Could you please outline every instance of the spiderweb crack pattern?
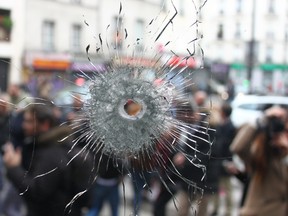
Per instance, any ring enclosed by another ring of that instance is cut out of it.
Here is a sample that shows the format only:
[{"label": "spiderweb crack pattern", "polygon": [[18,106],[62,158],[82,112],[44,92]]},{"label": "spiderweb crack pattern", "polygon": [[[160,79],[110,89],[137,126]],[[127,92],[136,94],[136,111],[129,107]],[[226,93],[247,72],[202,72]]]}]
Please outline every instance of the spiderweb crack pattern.
[{"label": "spiderweb crack pattern", "polygon": [[[153,18],[146,28],[151,43],[145,43],[143,50],[138,51],[137,47],[142,44],[143,38],[137,38],[133,44],[125,43],[128,37],[128,30],[124,27],[122,14],[123,8],[121,2],[117,22],[116,39],[122,33],[126,36],[110,44],[107,36],[103,41],[103,34],[98,34],[96,49],[96,53],[107,51],[112,62],[105,73],[98,72],[96,67],[92,77],[82,72],[82,76],[91,80],[88,92],[89,99],[85,101],[82,115],[72,125],[76,132],[81,134],[74,140],[74,146],[83,139],[87,143],[83,148],[83,152],[87,151],[96,155],[101,155],[99,161],[104,154],[114,161],[115,166],[118,167],[118,162],[121,161],[120,171],[124,173],[138,171],[142,173],[147,172],[156,172],[165,187],[170,191],[169,183],[176,184],[171,174],[186,183],[188,187],[203,193],[204,184],[200,182],[205,178],[212,142],[209,134],[211,130],[207,121],[209,113],[198,113],[198,117],[193,116],[193,123],[184,118],[191,118],[191,103],[187,100],[188,96],[183,89],[193,86],[190,74],[186,72],[190,58],[194,59],[198,52],[203,61],[203,51],[198,43],[203,36],[199,34],[198,27],[200,22],[198,18],[200,11],[207,1],[197,7],[193,0],[191,5],[195,7],[196,19],[187,25],[187,34],[193,33],[194,38],[189,37],[181,42],[187,46],[185,51],[189,54],[181,58],[173,48],[173,42],[181,40],[181,33],[174,40],[163,37],[173,30],[178,17],[178,12],[172,0],[171,9],[163,19],[159,14]],[[161,41],[162,37],[164,46],[169,51],[170,55],[161,52],[153,54],[150,66],[155,72],[155,76],[152,82],[145,79],[143,75],[146,71],[142,60],[146,58],[146,54],[156,42]],[[200,180],[190,179],[188,173],[182,173],[171,157],[180,152],[192,168],[190,172],[202,172]],[[130,115],[124,107],[130,101],[140,107],[137,115]],[[89,62],[94,66],[89,56],[90,44],[86,48]],[[181,78],[180,87],[175,85],[175,80]],[[106,29],[106,35],[110,34],[110,24]],[[120,43],[125,49],[125,56],[120,48]],[[179,61],[173,63],[173,57],[179,57]],[[126,62],[128,57],[130,63]],[[140,175],[145,179],[144,174]]]}]

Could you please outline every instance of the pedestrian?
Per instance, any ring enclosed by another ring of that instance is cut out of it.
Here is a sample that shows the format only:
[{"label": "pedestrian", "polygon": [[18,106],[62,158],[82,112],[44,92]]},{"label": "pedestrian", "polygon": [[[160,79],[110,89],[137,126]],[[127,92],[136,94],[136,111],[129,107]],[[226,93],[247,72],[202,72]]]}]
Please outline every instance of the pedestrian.
[{"label": "pedestrian", "polygon": [[[24,112],[24,118],[23,127],[26,138],[25,146],[27,151],[30,150],[33,154],[28,170],[22,166],[22,155],[20,147],[15,148],[11,142],[5,145],[3,160],[7,169],[7,175],[9,179],[22,195],[26,202],[28,210],[28,216],[55,216],[64,215],[66,209],[71,216],[80,216],[83,202],[80,197],[81,204],[76,201],[71,209],[68,204],[77,194],[86,190],[89,185],[89,178],[92,167],[89,165],[89,161],[83,161],[80,155],[70,162],[72,158],[78,154],[78,150],[74,149],[71,150],[72,143],[68,136],[71,134],[71,129],[65,126],[57,127],[54,125],[55,120],[52,107],[46,104],[42,105],[35,104],[28,107]],[[68,154],[69,148],[71,154]],[[67,204],[69,208],[66,208]]]},{"label": "pedestrian", "polygon": [[[165,208],[167,203],[175,196],[178,191],[181,195],[179,199],[178,214],[180,216],[187,216],[190,210],[191,202],[201,197],[203,189],[205,185],[205,171],[208,164],[210,147],[209,135],[206,127],[197,123],[203,122],[199,114],[197,115],[189,102],[180,101],[176,105],[175,113],[177,120],[184,122],[188,126],[181,128],[175,128],[170,130],[177,134],[178,134],[176,147],[173,153],[164,152],[163,154],[169,154],[167,160],[174,162],[170,166],[168,161],[166,170],[168,177],[162,179],[162,182],[159,194],[154,205],[154,216],[165,216],[166,214]],[[168,142],[174,139],[171,132],[167,132],[167,137],[163,138]]]},{"label": "pedestrian", "polygon": [[[22,216],[25,211],[25,207],[24,203],[22,199],[15,188],[6,177],[5,174],[6,171],[3,165],[3,158],[2,154],[0,156],[0,186],[1,190],[0,205],[0,215],[18,216]],[[11,106],[9,95],[5,94],[1,94],[0,97],[0,143],[1,153],[3,152],[4,144],[13,139],[12,130],[14,124],[12,123],[14,118],[14,113]]]},{"label": "pedestrian", "polygon": [[95,165],[97,177],[95,183],[92,188],[92,198],[91,207],[88,212],[87,216],[96,216],[100,215],[100,213],[105,202],[109,203],[111,210],[111,216],[118,216],[119,212],[120,197],[119,190],[119,183],[121,182],[121,178],[122,174],[121,174],[120,170],[124,170],[121,167],[121,163],[113,158],[105,154],[100,150],[95,156],[95,160],[96,164]]},{"label": "pedestrian", "polygon": [[[219,188],[220,192],[225,191],[225,208],[227,216],[232,215],[232,191],[231,178],[231,174],[227,172],[226,167],[231,166],[232,160],[232,154],[230,151],[230,146],[234,138],[236,133],[236,129],[231,121],[230,116],[232,112],[232,107],[227,103],[223,103],[220,109],[220,118],[221,118],[220,122],[216,127],[215,141],[214,145],[219,147],[219,152],[217,161],[221,163],[219,167],[219,173],[220,177],[219,182]],[[215,197],[214,208],[215,209],[213,215],[217,215],[217,212],[220,206],[220,195],[218,192]]]},{"label": "pedestrian", "polygon": [[33,102],[33,100],[30,94],[23,89],[19,84],[10,84],[8,88],[8,93],[10,97],[11,102],[17,109],[21,109],[25,108],[25,107]]}]

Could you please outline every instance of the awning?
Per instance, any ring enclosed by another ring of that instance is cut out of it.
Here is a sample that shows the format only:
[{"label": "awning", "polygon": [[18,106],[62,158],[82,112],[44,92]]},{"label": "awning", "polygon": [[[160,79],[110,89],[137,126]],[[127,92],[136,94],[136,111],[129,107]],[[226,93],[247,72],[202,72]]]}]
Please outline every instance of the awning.
[{"label": "awning", "polygon": [[230,65],[230,68],[236,70],[245,70],[246,69],[246,65],[242,63],[234,63]]},{"label": "awning", "polygon": [[34,69],[43,70],[64,70],[62,71],[69,69],[70,65],[70,63],[69,61],[61,60],[52,60],[40,59],[36,59],[33,61],[33,65]]},{"label": "awning", "polygon": [[[288,65],[283,64],[279,64],[267,63],[265,64],[255,65],[255,67],[259,68],[264,71],[268,71],[281,70],[288,70]],[[241,63],[234,63],[230,65],[230,68],[236,70],[243,70],[247,69],[247,66],[245,64]]]},{"label": "awning", "polygon": [[105,69],[107,69],[105,64],[101,63],[95,64],[97,63],[93,64],[95,63],[92,64],[88,62],[88,59],[87,62],[73,62],[71,65],[70,70],[75,71],[92,72],[103,72],[107,70]]},{"label": "awning", "polygon": [[151,68],[156,67],[158,63],[157,62],[155,59],[144,58],[138,57],[121,57],[113,60],[118,64],[125,66],[126,65],[137,67],[142,66],[147,68]]},{"label": "awning", "polygon": [[260,67],[262,70],[267,71],[282,70],[288,70],[288,65],[282,64],[261,64]]}]

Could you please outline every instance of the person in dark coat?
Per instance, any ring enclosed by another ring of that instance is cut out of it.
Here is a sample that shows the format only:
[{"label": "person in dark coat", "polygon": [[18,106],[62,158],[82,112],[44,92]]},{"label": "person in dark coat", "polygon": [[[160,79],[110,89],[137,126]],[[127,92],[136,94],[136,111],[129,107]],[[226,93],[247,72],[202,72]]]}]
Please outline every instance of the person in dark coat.
[{"label": "person in dark coat", "polygon": [[68,214],[72,216],[80,216],[83,199],[80,203],[76,201],[72,206],[67,204],[78,194],[88,189],[90,173],[92,168],[89,161],[85,161],[80,155],[70,162],[79,151],[74,148],[70,153],[71,143],[67,136],[71,134],[71,129],[65,126],[59,127],[54,127],[54,118],[52,108],[46,105],[32,105],[24,113],[24,118],[23,127],[26,137],[26,145],[22,146],[28,151],[30,150],[32,154],[30,165],[28,169],[24,169],[21,164],[22,156],[20,148],[16,148],[10,143],[5,146],[4,162],[7,168],[7,175],[10,180],[23,196],[26,202],[28,210],[28,216],[58,216]]},{"label": "person in dark coat", "polygon": [[[18,216],[23,215],[23,210],[25,209],[23,201],[14,187],[5,177],[5,170],[2,158],[2,154],[0,156],[0,188],[1,192],[0,211],[0,215]],[[12,111],[13,105],[9,102],[10,100],[9,96],[5,93],[0,95],[0,140],[1,154],[3,151],[3,147],[8,141],[12,139],[12,129],[13,125],[12,122],[14,118],[15,112]]]},{"label": "person in dark coat", "polygon": [[[179,203],[181,203],[180,209],[178,215],[181,216],[188,216],[191,204],[191,202],[199,202],[197,208],[197,216],[207,216],[207,211],[208,201],[213,194],[218,190],[219,174],[219,160],[215,159],[219,156],[220,149],[218,145],[215,145],[215,130],[212,129],[213,125],[210,123],[208,118],[209,114],[209,110],[205,109],[205,107],[198,107],[198,113],[195,113],[194,118],[190,124],[193,123],[188,134],[186,149],[185,153],[190,157],[188,157],[192,162],[186,159],[185,162],[184,170],[182,171],[184,176],[196,185],[189,188],[186,184],[186,190],[182,187],[183,191],[179,199]],[[196,149],[192,151],[191,147]],[[196,208],[192,210],[196,212]]]},{"label": "person in dark coat", "polygon": [[[178,208],[178,215],[188,215],[189,213],[191,202],[201,196],[201,192],[204,188],[206,184],[206,180],[205,176],[206,170],[209,160],[209,153],[211,148],[209,135],[207,126],[200,123],[204,121],[205,115],[197,116],[189,102],[181,102],[183,101],[177,103],[175,111],[177,119],[185,123],[186,127],[173,129],[170,131],[177,131],[176,134],[178,134],[176,147],[173,153],[169,156],[171,161],[174,163],[169,167],[168,165],[165,171],[169,176],[166,180],[164,174],[161,186],[160,193],[155,202],[153,216],[165,216],[166,214],[165,209],[166,205],[175,194],[180,191],[181,192],[181,196]],[[163,139],[168,142],[173,138],[170,132],[168,136]],[[181,176],[177,175],[178,172]]]},{"label": "person in dark coat", "polygon": [[[216,140],[215,144],[220,150],[218,156],[218,161],[222,163],[220,165],[220,169],[219,178],[220,176],[219,186],[221,190],[225,191],[226,196],[225,197],[226,211],[226,215],[232,215],[233,200],[232,199],[232,193],[231,174],[226,171],[228,167],[234,164],[232,160],[232,154],[230,151],[230,146],[236,134],[236,129],[232,122],[230,118],[232,111],[232,107],[227,103],[222,104],[220,111],[221,122],[216,128]],[[217,215],[217,212],[220,206],[220,194],[215,198],[215,209],[212,215]]]},{"label": "person in dark coat", "polygon": [[93,194],[92,198],[91,207],[88,212],[87,216],[99,216],[103,206],[106,201],[109,203],[111,210],[111,216],[118,216],[119,212],[120,197],[119,188],[119,184],[121,181],[122,174],[120,170],[123,170],[122,165],[120,161],[116,161],[116,159],[107,155],[101,150],[95,155],[95,160],[96,164],[95,165],[97,176],[96,180],[92,188],[92,192]]}]

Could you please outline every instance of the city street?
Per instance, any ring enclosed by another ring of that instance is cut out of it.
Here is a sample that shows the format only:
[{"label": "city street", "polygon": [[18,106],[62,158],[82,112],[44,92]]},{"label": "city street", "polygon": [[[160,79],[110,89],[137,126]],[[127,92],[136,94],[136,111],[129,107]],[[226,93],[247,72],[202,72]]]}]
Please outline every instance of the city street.
[{"label": "city street", "polygon": [[288,0],[245,0],[145,0],[104,0],[89,1],[85,0],[26,0],[20,1],[0,0],[0,150],[0,216],[57,216],[61,215],[78,216],[137,216],[167,216],[213,216],[238,216],[241,208],[241,215],[288,216],[288,157]]},{"label": "city street", "polygon": [[[133,190],[131,186],[130,180],[131,179],[127,178],[125,179],[125,183],[126,197],[125,195],[126,201],[126,205],[124,205],[124,196],[122,196],[122,202],[120,210],[120,216],[133,216],[133,205],[132,207],[133,199]],[[239,208],[238,208],[242,193],[242,189],[241,184],[236,178],[232,178],[233,192],[233,216],[237,216],[237,215]],[[140,209],[139,216],[153,216],[152,211],[153,211],[152,207],[152,203],[148,202],[149,201],[144,201]],[[167,212],[167,216],[175,216],[177,215],[177,211],[174,206],[173,201],[171,200],[168,205],[168,207],[166,211]],[[218,213],[219,216],[224,216],[225,211],[224,204],[224,198],[225,194],[221,193],[222,200],[221,205],[221,207]],[[107,204],[106,203],[101,213],[101,216],[110,216],[110,212],[109,205]],[[208,211],[211,213],[213,207],[211,203],[208,208]],[[192,209],[191,211],[191,216],[194,216]]]}]

